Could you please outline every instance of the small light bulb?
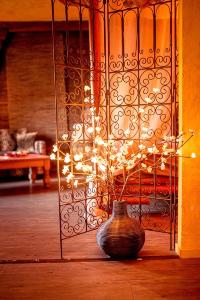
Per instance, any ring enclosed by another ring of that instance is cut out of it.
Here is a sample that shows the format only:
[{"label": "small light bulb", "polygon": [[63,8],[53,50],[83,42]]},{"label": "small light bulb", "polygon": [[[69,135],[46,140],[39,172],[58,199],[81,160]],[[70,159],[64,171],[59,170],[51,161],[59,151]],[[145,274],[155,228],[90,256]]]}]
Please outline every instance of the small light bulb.
[{"label": "small light bulb", "polygon": [[63,140],[67,140],[68,138],[68,134],[63,134],[62,137]]},{"label": "small light bulb", "polygon": [[94,129],[96,129],[97,133],[100,133],[101,129],[102,128],[98,126]]},{"label": "small light bulb", "polygon": [[93,133],[94,132],[94,128],[93,127],[89,127],[87,130],[88,133]]},{"label": "small light bulb", "polygon": [[84,103],[89,103],[90,102],[90,98],[88,97],[87,96],[84,100]]},{"label": "small light bulb", "polygon": [[58,150],[57,145],[53,145],[53,152],[57,152]]},{"label": "small light bulb", "polygon": [[67,153],[65,156],[64,161],[65,163],[69,163],[71,160],[70,155]]},{"label": "small light bulb", "polygon": [[51,161],[52,160],[55,160],[56,158],[56,156],[53,152],[50,156]]},{"label": "small light bulb", "polygon": [[151,98],[147,97],[144,99],[146,103],[151,103],[152,102]]},{"label": "small light bulb", "polygon": [[92,157],[91,160],[91,162],[96,163],[97,163],[97,157]]},{"label": "small light bulb", "polygon": [[81,154],[75,154],[74,157],[75,162],[76,161],[80,161],[83,157],[83,155]]},{"label": "small light bulb", "polygon": [[197,157],[196,153],[191,153],[191,158],[196,158]]},{"label": "small light bulb", "polygon": [[155,93],[159,93],[160,92],[160,88],[153,88],[153,92]]},{"label": "small light bulb", "polygon": [[144,111],[144,109],[140,107],[139,109],[139,113],[143,113]]},{"label": "small light bulb", "polygon": [[125,130],[124,133],[126,136],[130,135],[130,129],[129,128]]},{"label": "small light bulb", "polygon": [[146,127],[142,127],[142,131],[147,133],[149,129]]},{"label": "small light bulb", "polygon": [[86,92],[91,90],[91,88],[89,86],[85,85],[84,88],[85,93]]},{"label": "small light bulb", "polygon": [[74,183],[74,187],[77,187],[78,185],[78,180],[75,180]]},{"label": "small light bulb", "polygon": [[88,146],[85,147],[85,151],[86,153],[90,152],[90,147]]}]

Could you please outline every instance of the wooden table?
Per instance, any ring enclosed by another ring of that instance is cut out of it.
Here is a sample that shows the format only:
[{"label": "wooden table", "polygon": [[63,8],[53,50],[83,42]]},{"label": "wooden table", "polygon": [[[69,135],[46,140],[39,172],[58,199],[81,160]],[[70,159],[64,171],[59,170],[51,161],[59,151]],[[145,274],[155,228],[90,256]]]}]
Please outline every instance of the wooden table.
[{"label": "wooden table", "polygon": [[12,157],[6,156],[0,156],[0,170],[12,169],[23,168],[29,168],[29,177],[30,183],[34,183],[36,179],[37,172],[37,168],[39,167],[43,168],[43,174],[44,172],[43,180],[44,186],[47,187],[49,186],[50,180],[49,172],[50,168],[50,157],[47,155],[32,154],[28,154],[24,156]]}]

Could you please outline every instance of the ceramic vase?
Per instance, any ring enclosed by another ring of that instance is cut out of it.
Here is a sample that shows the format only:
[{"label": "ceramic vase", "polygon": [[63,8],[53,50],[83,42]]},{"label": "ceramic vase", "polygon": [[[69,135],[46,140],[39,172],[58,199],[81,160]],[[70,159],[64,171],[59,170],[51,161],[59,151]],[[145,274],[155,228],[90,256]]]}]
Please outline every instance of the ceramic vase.
[{"label": "ceramic vase", "polygon": [[121,259],[136,258],[138,253],[141,249],[144,243],[145,239],[145,233],[143,229],[138,221],[129,217],[127,211],[127,205],[125,201],[113,201],[113,208],[111,217],[101,225],[97,232],[97,242],[104,252],[111,257]]}]

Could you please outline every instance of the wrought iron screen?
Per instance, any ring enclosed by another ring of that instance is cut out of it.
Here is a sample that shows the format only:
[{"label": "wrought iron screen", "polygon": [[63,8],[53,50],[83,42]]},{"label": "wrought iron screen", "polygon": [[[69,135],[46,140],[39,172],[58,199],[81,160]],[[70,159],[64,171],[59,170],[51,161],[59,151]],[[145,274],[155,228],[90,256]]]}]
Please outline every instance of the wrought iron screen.
[{"label": "wrought iron screen", "polygon": [[[85,152],[88,147],[92,148],[94,143],[94,132],[89,132],[97,114],[102,128],[101,137],[106,141],[111,134],[113,139],[118,142],[119,148],[128,140],[134,140],[134,148],[138,146],[144,138],[159,147],[158,141],[165,135],[175,135],[177,130],[177,73],[176,21],[177,1],[172,0],[154,1],[148,1],[148,5],[141,7],[134,1],[110,0],[68,0],[52,1],[55,74],[56,105],[57,113],[57,145],[61,152],[70,154],[72,156],[80,152]],[[143,225],[147,229],[170,233],[170,247],[174,248],[176,220],[176,200],[177,179],[176,162],[172,157],[165,172],[156,169],[150,175],[146,176],[145,172],[139,171],[136,176],[130,178],[125,192],[125,196],[129,204],[129,214],[133,217],[139,218]],[[104,186],[90,182],[80,187],[69,188],[63,173],[63,162],[58,156],[59,190],[61,244],[67,238],[96,229],[109,216],[112,196]],[[65,30],[56,30],[56,9],[62,10]],[[119,173],[116,177],[116,190],[120,188],[123,176]],[[155,154],[152,158],[155,163],[158,158]],[[85,176],[80,172],[77,177]],[[127,127],[130,132],[127,138]]]}]

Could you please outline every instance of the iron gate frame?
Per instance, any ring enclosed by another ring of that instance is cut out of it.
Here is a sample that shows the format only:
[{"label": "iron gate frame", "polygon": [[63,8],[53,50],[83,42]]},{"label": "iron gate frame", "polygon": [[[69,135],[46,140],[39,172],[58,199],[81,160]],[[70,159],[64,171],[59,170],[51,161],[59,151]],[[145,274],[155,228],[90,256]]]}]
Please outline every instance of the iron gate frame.
[{"label": "iron gate frame", "polygon": [[[112,58],[112,53],[110,53],[110,25],[111,19],[114,14],[120,14],[123,20],[122,25],[122,39],[124,39],[124,14],[128,12],[135,12],[137,19],[137,40],[138,44],[134,59],[136,58],[136,66],[133,71],[137,73],[137,93],[138,101],[135,106],[141,107],[141,71],[148,72],[152,71],[155,75],[157,70],[165,70],[169,71],[169,96],[170,100],[167,104],[170,108],[170,118],[169,131],[170,135],[176,135],[178,130],[177,119],[178,121],[178,97],[177,93],[178,83],[177,79],[178,61],[177,38],[177,12],[178,0],[163,0],[148,5],[148,9],[152,11],[153,20],[152,24],[153,28],[153,49],[149,49],[150,56],[146,58],[141,58],[140,40],[141,36],[140,29],[140,20],[143,9],[136,6],[124,8],[123,1],[114,1],[98,0],[94,1],[86,0],[67,0],[61,2],[65,2],[66,30],[63,38],[57,40],[57,34],[55,24],[55,11],[54,4],[56,0],[52,0],[52,29],[54,72],[54,81],[56,112],[56,121],[57,125],[56,140],[57,147],[73,154],[73,144],[72,137],[74,129],[76,133],[80,131],[80,124],[74,126],[76,120],[70,120],[75,116],[84,124],[81,129],[83,137],[82,142],[86,144],[91,142],[84,132],[84,127],[91,122],[91,118],[85,119],[84,113],[80,119],[81,112],[85,111],[86,105],[82,100],[89,95],[84,91],[84,87],[95,81],[95,76],[100,79],[104,75],[103,85],[98,96],[103,99],[103,105],[99,105],[99,111],[103,108],[106,118],[106,123],[104,117],[107,139],[109,134],[113,133],[112,128],[115,124],[111,122],[112,118],[112,110],[122,105],[113,104],[111,85],[111,75],[116,74],[125,73],[130,71],[130,69],[124,70],[126,53],[123,46],[122,61],[122,69],[118,70],[111,70]],[[104,220],[109,217],[110,198],[108,193],[104,195],[108,205],[105,215],[98,218],[94,213],[94,208],[101,205],[102,201],[102,191],[95,187],[88,188],[86,185],[81,191],[69,190],[66,184],[62,180],[62,164],[58,152],[57,163],[59,190],[59,206],[60,240],[61,258],[63,258],[63,244],[66,239],[97,229]],[[168,206],[169,228],[170,242],[170,250],[175,250],[176,232],[177,195],[176,191],[177,181],[177,164],[176,160],[171,159],[169,169],[169,181],[170,187],[168,195],[161,195],[162,201],[164,199]],[[160,57],[161,66],[157,62],[158,55],[160,49],[156,48],[157,25],[156,21],[157,11],[160,6],[164,6],[169,9],[170,43],[169,49],[166,49],[167,57]],[[99,13],[103,16],[104,38],[104,49],[103,58],[104,62],[100,61],[95,61],[95,55],[94,50],[95,46],[94,35],[95,37],[94,18],[94,13]],[[78,55],[74,56],[75,50],[70,43],[69,20],[68,11],[70,5],[75,5],[79,12],[79,31],[80,29]],[[90,41],[93,51],[90,48],[85,50],[83,45],[84,34],[87,30],[83,19],[82,12],[86,7],[89,11],[90,15],[93,19],[88,29],[92,30]],[[140,191],[138,197],[140,199],[138,207],[129,213],[138,218],[142,223],[145,212],[142,202],[142,196],[141,185],[143,178],[140,172],[138,178],[140,186]],[[149,197],[156,201],[160,200],[156,191],[157,179],[156,171],[153,175],[154,194]],[[70,215],[77,214],[77,222],[71,226],[70,223]],[[74,86],[71,92],[69,89],[69,80],[78,82],[77,86]],[[67,132],[70,138],[64,141],[60,137]],[[120,3],[117,10],[112,8],[112,4]],[[70,75],[72,68],[80,78],[73,77],[74,73]],[[126,140],[124,133],[122,137],[116,137],[116,140]],[[57,43],[62,46],[59,53],[56,53],[57,49]],[[95,3],[101,6],[100,9],[95,7]],[[145,66],[145,63],[149,64],[152,60],[152,65]],[[166,62],[167,58],[167,64],[162,66],[162,62]],[[144,63],[141,67],[141,59]],[[94,68],[96,63],[100,64]],[[94,96],[90,94],[90,99]],[[150,91],[146,92],[149,96]],[[166,106],[165,100],[163,106]],[[79,96],[81,100],[77,100]],[[125,105],[125,109],[129,106]],[[162,104],[157,103],[158,106]]]}]

